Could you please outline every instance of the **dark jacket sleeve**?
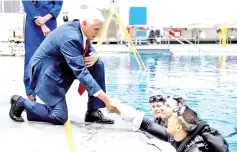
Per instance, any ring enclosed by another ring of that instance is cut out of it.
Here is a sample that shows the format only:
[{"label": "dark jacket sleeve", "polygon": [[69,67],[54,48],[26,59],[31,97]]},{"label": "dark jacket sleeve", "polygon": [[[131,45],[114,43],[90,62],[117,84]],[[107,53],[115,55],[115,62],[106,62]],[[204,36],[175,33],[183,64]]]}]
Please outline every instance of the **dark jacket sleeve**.
[{"label": "dark jacket sleeve", "polygon": [[33,17],[40,16],[40,15],[37,11],[33,3],[31,2],[33,1],[27,0],[22,0],[23,8],[24,6],[24,10],[28,16],[29,14],[33,20],[35,18]]},{"label": "dark jacket sleeve", "polygon": [[68,40],[62,44],[60,50],[69,66],[72,70],[77,79],[83,84],[88,92],[89,95],[92,95],[101,90],[100,86],[98,84],[93,78],[85,64],[82,54],[80,50],[83,49],[83,48],[79,40]]},{"label": "dark jacket sleeve", "polygon": [[57,18],[60,13],[61,9],[62,9],[63,1],[61,0],[58,0],[54,1],[54,6],[50,12],[56,20],[56,18]]},{"label": "dark jacket sleeve", "polygon": [[167,133],[166,128],[154,122],[153,122],[149,119],[144,117],[141,125],[140,128],[143,131],[145,131],[154,136],[164,141],[169,141],[169,139],[170,135]]}]

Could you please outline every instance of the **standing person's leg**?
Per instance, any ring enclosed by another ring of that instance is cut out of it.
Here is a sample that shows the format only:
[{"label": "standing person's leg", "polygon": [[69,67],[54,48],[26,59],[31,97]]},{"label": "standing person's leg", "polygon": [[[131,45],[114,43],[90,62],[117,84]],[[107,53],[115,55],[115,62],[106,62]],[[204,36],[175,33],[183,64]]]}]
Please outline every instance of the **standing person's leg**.
[{"label": "standing person's leg", "polygon": [[27,71],[27,67],[30,60],[33,55],[37,49],[38,47],[38,45],[26,44],[25,45],[25,52],[24,67],[24,82],[26,94],[29,100],[34,101],[36,100],[35,96],[36,96],[33,90],[31,88],[30,90],[29,83],[30,79]]},{"label": "standing person's leg", "polygon": [[[87,112],[85,117],[85,121],[88,122],[93,122],[109,124],[113,124],[114,122],[114,120],[109,119],[103,116],[103,115],[99,109],[102,108],[106,107],[105,106],[104,102],[99,99],[99,98],[92,96],[88,96],[88,107]],[[106,92],[105,77],[104,63],[100,60],[98,60],[93,66],[89,68],[89,70],[91,74],[95,80],[104,92]]]},{"label": "standing person's leg", "polygon": [[65,98],[64,98],[54,106],[49,106],[35,102],[30,101],[20,96],[14,95],[11,99],[11,107],[10,112],[9,114],[11,119],[18,122],[22,122],[24,121],[21,115],[24,110],[26,111],[27,118],[30,122],[31,121],[48,122],[57,125],[62,125],[67,122],[68,116],[68,111],[66,102]]}]

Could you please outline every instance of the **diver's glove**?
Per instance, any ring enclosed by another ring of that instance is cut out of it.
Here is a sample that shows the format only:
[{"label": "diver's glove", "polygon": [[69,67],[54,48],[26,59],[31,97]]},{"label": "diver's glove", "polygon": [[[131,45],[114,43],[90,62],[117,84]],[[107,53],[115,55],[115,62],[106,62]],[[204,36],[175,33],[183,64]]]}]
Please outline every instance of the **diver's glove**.
[{"label": "diver's glove", "polygon": [[176,149],[169,143],[156,138],[154,138],[146,140],[146,144],[147,143],[156,147],[162,152],[176,152]]},{"label": "diver's glove", "polygon": [[117,100],[110,104],[113,106],[117,108],[120,113],[119,115],[123,118],[122,119],[128,122],[131,122],[133,125],[133,131],[135,131],[139,130],[140,127],[143,120],[144,114],[143,112],[139,111],[134,108],[130,106],[125,104],[121,104],[120,101]]}]

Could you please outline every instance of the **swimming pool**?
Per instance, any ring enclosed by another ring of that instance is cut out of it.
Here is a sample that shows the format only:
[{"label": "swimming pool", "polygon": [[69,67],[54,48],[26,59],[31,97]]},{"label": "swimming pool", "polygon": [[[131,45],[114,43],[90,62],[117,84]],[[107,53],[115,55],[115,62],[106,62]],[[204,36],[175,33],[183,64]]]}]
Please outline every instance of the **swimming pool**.
[{"label": "swimming pool", "polygon": [[102,55],[102,59],[105,63],[107,87],[107,92],[111,97],[120,99],[121,101],[133,106],[140,110],[144,111],[148,117],[152,117],[150,106],[148,102],[149,97],[156,90],[164,95],[173,94],[185,94],[188,98],[188,105],[192,108],[197,111],[201,118],[207,120],[211,126],[219,130],[228,141],[231,151],[237,151],[237,90],[237,56],[180,56],[152,54],[141,54],[141,57],[148,68],[147,72],[139,70],[138,66],[133,56],[130,56],[126,54],[112,54],[110,55]]}]

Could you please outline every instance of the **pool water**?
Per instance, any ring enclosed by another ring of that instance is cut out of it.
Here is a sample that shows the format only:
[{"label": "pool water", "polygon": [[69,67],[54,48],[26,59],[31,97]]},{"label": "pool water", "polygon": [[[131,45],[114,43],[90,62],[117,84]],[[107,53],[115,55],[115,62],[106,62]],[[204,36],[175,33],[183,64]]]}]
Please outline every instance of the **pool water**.
[{"label": "pool water", "polygon": [[192,108],[197,111],[200,117],[205,120],[213,127],[219,130],[226,139],[229,144],[231,151],[237,151],[237,80],[237,56],[180,56],[151,54],[141,54],[141,58],[147,67],[147,71],[139,70],[139,67],[135,59],[132,55],[124,54],[113,54],[109,55],[101,56],[105,64],[107,92],[111,97],[116,98],[142,111],[146,112],[146,116],[152,118],[151,108],[148,101],[149,97],[156,92],[164,95],[175,94],[183,95],[184,93],[188,98],[188,105]]}]

